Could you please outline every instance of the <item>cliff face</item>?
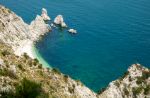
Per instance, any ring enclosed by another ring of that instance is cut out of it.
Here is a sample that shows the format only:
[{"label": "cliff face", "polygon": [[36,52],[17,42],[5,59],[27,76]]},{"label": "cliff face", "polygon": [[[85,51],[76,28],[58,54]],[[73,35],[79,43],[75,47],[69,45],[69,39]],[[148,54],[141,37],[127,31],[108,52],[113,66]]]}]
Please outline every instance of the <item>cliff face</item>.
[{"label": "cliff face", "polygon": [[104,92],[101,93],[99,97],[106,98],[150,98],[150,70],[144,67],[143,67],[139,64],[133,64],[124,75],[124,76],[119,79],[112,82],[111,82]]},{"label": "cliff face", "polygon": [[36,19],[33,21],[32,21],[30,25],[26,24],[22,19],[22,18],[18,16],[13,12],[6,8],[2,6],[0,6],[0,41],[7,44],[8,45],[13,46],[11,47],[15,50],[15,54],[20,55],[26,52],[29,54],[30,54],[29,51],[24,50],[23,47],[25,47],[29,44],[31,44],[35,41],[39,39],[40,35],[44,35],[45,33],[50,31],[51,29],[49,25],[47,24],[45,24],[44,20],[41,16],[37,15]]},{"label": "cliff face", "polygon": [[[26,24],[21,18],[14,13],[8,9],[0,5],[0,98],[57,98],[150,98],[150,70],[138,64],[135,64],[130,67],[127,72],[124,76],[110,83],[108,87],[103,91],[102,90],[100,94],[96,94],[86,87],[80,81],[76,81],[72,79],[67,75],[62,74],[56,69],[42,68],[42,66],[37,59],[33,59],[28,56],[29,52],[28,49],[31,50],[29,46],[33,45],[33,42],[38,40],[40,36],[51,30],[50,26],[43,21],[46,19],[38,15],[34,21],[32,21],[30,25]],[[23,54],[25,52],[28,54]]]}]

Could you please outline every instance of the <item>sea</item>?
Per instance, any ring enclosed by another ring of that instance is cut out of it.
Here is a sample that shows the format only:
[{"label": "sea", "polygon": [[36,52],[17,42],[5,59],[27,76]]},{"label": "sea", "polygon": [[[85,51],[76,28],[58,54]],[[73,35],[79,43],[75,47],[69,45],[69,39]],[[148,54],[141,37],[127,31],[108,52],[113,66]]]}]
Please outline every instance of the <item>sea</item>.
[{"label": "sea", "polygon": [[[29,24],[33,20],[34,20],[37,14],[41,15],[41,9],[46,7],[48,13],[52,20],[47,23],[53,22],[54,18],[59,14],[63,15],[65,23],[69,26],[65,30],[59,27],[55,28],[50,32],[43,37],[35,46],[38,51],[40,55],[51,67],[59,69],[63,73],[68,75],[74,79],[82,82],[93,91],[98,92],[99,90],[108,86],[110,82],[122,76],[124,72],[126,72],[128,67],[135,63],[140,63],[146,67],[150,68],[150,0],[70,0],[9,0],[0,0],[0,4],[1,4],[9,8],[17,14],[22,17],[25,22]],[[73,35],[66,31],[71,28],[76,29],[78,33]]]}]

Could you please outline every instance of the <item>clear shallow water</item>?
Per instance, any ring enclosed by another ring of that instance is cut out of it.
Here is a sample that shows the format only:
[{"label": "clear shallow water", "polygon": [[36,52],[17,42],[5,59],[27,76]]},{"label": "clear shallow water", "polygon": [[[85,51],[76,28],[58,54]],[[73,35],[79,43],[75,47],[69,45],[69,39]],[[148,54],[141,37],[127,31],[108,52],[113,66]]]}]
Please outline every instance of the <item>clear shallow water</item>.
[{"label": "clear shallow water", "polygon": [[34,0],[0,0],[0,3],[10,8],[19,15],[28,23],[35,18],[36,14],[40,14],[42,6],[43,7],[47,8],[48,12],[52,19],[58,14],[63,14],[66,22],[70,27],[78,30],[78,34],[74,36],[67,33],[66,30],[62,31],[57,29],[45,36],[44,39],[39,42],[36,47],[43,58],[51,65],[60,69],[63,73],[68,74],[72,77],[80,80],[86,85],[93,90],[97,91],[103,87],[107,86],[109,82],[121,76],[132,63],[138,62],[142,64],[147,67],[150,67],[150,5],[150,0],[88,0],[76,0],[72,1],[68,0],[44,0],[40,1]]}]

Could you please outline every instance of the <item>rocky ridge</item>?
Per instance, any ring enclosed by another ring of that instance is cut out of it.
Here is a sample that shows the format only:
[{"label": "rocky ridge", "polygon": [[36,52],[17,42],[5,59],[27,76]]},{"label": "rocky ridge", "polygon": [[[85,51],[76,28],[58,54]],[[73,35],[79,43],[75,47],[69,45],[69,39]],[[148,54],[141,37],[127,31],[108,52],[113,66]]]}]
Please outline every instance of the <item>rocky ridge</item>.
[{"label": "rocky ridge", "polygon": [[149,69],[144,67],[139,64],[133,64],[133,65],[129,67],[127,72],[120,78],[110,83],[108,87],[103,91],[105,92],[100,92],[102,93],[98,96],[101,98],[101,97],[104,98],[150,98],[150,71]]}]

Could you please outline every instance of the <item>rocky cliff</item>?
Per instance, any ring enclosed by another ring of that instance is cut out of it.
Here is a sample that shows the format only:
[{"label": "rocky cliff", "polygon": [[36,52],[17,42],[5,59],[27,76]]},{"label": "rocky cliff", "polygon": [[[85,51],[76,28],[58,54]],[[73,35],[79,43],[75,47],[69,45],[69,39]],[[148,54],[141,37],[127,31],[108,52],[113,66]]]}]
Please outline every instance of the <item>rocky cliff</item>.
[{"label": "rocky cliff", "polygon": [[139,64],[134,64],[130,67],[129,67],[127,72],[120,78],[110,83],[108,87],[104,90],[106,91],[101,92],[99,96],[101,98],[150,98],[150,71],[149,69],[144,67]]},{"label": "rocky cliff", "polygon": [[40,35],[44,35],[45,33],[50,31],[51,29],[49,25],[47,23],[46,25],[42,16],[37,15],[36,19],[32,21],[30,25],[26,24],[22,19],[22,18],[18,16],[13,12],[1,5],[0,8],[0,41],[7,44],[8,45],[12,46],[13,50],[15,50],[15,54],[20,55],[26,52],[27,52],[29,56],[32,53],[28,53],[29,51],[25,48],[23,47],[29,46],[31,46],[27,44],[31,44],[35,41],[39,39]]},{"label": "rocky cliff", "polygon": [[[26,24],[22,19],[22,18],[18,16],[13,12],[1,5],[0,8],[0,98],[150,98],[150,69],[143,67],[139,64],[133,64],[124,75],[120,78],[110,83],[108,87],[97,94],[92,91],[80,82],[81,81],[71,79],[68,75],[63,74],[56,69],[43,68],[41,63],[39,63],[37,59],[30,58],[32,56],[29,50],[31,50],[29,46],[30,46],[36,41],[40,38],[40,36],[51,30],[50,26],[44,22],[48,15],[44,15],[43,19],[43,12],[41,17],[39,14],[34,21],[32,21],[30,25]],[[47,14],[46,9],[44,13]]]}]

